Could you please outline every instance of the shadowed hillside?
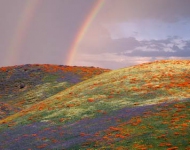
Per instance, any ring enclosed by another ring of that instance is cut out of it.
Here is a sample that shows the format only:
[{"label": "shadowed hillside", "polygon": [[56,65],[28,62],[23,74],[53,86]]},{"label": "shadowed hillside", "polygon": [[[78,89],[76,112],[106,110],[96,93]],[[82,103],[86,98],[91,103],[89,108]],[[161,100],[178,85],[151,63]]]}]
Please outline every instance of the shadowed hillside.
[{"label": "shadowed hillside", "polygon": [[[134,149],[138,150],[147,149],[166,149],[170,150],[181,149],[188,149],[190,135],[189,125],[190,115],[190,61],[186,60],[163,60],[134,66],[117,70],[111,71],[82,82],[54,95],[19,112],[0,121],[1,125],[1,132],[0,137],[5,136],[6,140],[2,139],[0,142],[2,148],[12,149],[16,148],[50,149],[87,149]],[[17,140],[11,144],[7,141],[12,141],[15,139]],[[32,144],[27,142],[30,138]],[[38,137],[38,142],[35,141]],[[23,131],[20,129],[26,129]]]},{"label": "shadowed hillside", "polygon": [[[104,69],[92,67],[72,67],[60,65],[47,65],[49,64],[41,65],[35,64],[33,65],[24,65],[20,66],[4,67],[0,68],[0,108],[1,118],[16,111],[20,110],[27,107],[32,104],[38,102],[47,98],[61,91],[82,81],[105,72],[109,71],[109,69]],[[8,107],[11,105],[13,107]]]}]

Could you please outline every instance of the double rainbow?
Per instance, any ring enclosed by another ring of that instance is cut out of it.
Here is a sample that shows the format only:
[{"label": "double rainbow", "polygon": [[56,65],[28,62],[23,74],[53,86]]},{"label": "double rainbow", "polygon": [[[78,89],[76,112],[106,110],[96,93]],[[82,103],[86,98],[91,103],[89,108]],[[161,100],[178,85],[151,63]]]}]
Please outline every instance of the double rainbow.
[{"label": "double rainbow", "polygon": [[[32,20],[34,17],[36,10],[42,2],[42,0],[28,0],[27,2],[26,0],[26,5],[22,13],[21,14],[20,19],[19,19],[9,47],[7,50],[8,53],[6,57],[5,64],[16,64],[17,60],[18,59],[22,49],[22,46],[25,41],[25,39],[29,30],[30,25]],[[85,19],[83,23],[75,37],[74,41],[72,43],[68,53],[66,62],[64,62],[68,65],[71,65],[74,59],[77,49],[85,34],[89,27],[93,21],[104,4],[105,2],[105,0],[97,0],[93,6],[90,12]]]}]

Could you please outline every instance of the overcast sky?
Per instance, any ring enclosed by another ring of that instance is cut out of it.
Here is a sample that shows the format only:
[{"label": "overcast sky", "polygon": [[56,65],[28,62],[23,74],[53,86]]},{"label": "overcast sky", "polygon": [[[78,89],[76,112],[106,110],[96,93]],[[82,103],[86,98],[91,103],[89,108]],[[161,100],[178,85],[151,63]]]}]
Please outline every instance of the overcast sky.
[{"label": "overcast sky", "polygon": [[[73,59],[72,65],[85,66],[91,66],[115,69],[121,68],[141,63],[162,59],[190,59],[190,0],[104,0],[104,3],[92,21],[76,49],[76,54]],[[0,0],[0,66],[10,66],[24,64],[55,64],[66,65],[66,61],[69,56],[69,51],[81,27],[91,12],[92,8],[99,0]]]}]

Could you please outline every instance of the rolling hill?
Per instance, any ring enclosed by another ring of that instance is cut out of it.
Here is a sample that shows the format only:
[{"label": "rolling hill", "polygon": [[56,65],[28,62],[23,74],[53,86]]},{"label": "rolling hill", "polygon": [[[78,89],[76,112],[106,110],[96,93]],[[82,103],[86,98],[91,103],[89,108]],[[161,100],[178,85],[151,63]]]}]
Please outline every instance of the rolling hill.
[{"label": "rolling hill", "polygon": [[166,149],[170,150],[183,149],[188,150],[190,143],[190,77],[190,60],[162,60],[138,65],[111,71],[93,77],[81,82],[39,102],[36,102],[28,107],[12,115],[0,120],[0,149],[22,149],[116,149],[120,150],[129,149],[141,150],[152,149]]},{"label": "rolling hill", "polygon": [[45,99],[57,93],[82,81],[105,72],[109,71],[109,69],[105,69],[92,67],[72,67],[60,65],[50,65],[46,64],[42,65],[36,64],[32,65],[28,64],[28,65],[13,66],[9,67],[4,67],[0,68],[0,115],[1,113],[0,119],[6,116],[14,113],[26,108],[35,103]]}]

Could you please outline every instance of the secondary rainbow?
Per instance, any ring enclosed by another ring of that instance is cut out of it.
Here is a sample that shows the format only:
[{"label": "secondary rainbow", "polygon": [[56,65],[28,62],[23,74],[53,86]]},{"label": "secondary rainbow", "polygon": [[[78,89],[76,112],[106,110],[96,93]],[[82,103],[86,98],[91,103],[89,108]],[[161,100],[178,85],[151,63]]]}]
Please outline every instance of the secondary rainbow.
[{"label": "secondary rainbow", "polygon": [[71,45],[71,48],[69,49],[69,53],[67,57],[66,64],[67,65],[72,65],[77,49],[84,36],[88,29],[91,24],[97,15],[100,10],[103,6],[105,2],[105,0],[97,0],[97,1],[90,12],[86,18],[84,22],[80,28],[76,36],[76,37]]},{"label": "secondary rainbow", "polygon": [[18,22],[16,26],[16,28],[13,34],[13,37],[11,41],[10,45],[7,50],[7,54],[5,62],[6,65],[12,65],[12,64],[16,65],[17,59],[18,59],[20,54],[22,51],[22,46],[24,42],[32,20],[35,14],[37,8],[40,4],[43,1],[41,0],[30,0],[26,1],[26,4],[23,11],[22,12],[19,18]]}]

